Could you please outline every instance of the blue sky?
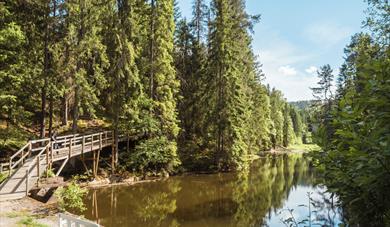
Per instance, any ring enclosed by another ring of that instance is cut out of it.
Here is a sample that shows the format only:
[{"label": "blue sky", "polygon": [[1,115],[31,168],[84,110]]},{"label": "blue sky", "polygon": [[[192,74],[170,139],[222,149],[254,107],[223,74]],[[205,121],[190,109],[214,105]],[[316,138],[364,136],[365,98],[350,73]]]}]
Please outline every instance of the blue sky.
[{"label": "blue sky", "polygon": [[[343,49],[349,42],[352,35],[362,30],[362,22],[365,16],[366,3],[362,0],[247,0],[247,9],[250,14],[261,14],[261,22],[256,25],[253,44],[254,53],[258,55],[266,76],[265,82],[282,91],[289,101],[305,100],[312,99],[310,87],[314,87],[317,81],[316,70],[324,64],[330,64],[335,70],[335,75],[343,61]],[[192,0],[178,0],[183,17],[191,18],[191,10]]]}]

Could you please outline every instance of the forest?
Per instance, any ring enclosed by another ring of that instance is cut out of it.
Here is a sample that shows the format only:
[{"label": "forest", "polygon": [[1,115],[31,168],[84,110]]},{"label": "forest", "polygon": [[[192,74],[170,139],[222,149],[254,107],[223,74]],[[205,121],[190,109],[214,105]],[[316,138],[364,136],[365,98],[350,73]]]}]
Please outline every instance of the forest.
[{"label": "forest", "polygon": [[54,132],[77,132],[89,126],[89,121],[98,126],[112,128],[117,135],[121,133],[131,137],[134,147],[129,154],[121,154],[120,164],[131,170],[142,171],[163,169],[172,173],[180,164],[188,169],[205,169],[226,170],[241,169],[250,155],[277,147],[284,147],[310,139],[303,112],[288,104],[280,91],[262,84],[263,73],[251,46],[253,25],[259,21],[260,15],[247,15],[244,1],[215,1],[209,6],[202,0],[194,1],[192,20],[182,19],[174,1],[115,0],[101,0],[66,1],[52,0],[48,1],[7,1],[1,5],[1,54],[0,95],[2,126],[2,150],[18,149],[17,137],[51,137]]},{"label": "forest", "polygon": [[[173,175],[179,171],[218,171],[223,172],[246,169],[253,155],[272,150],[285,149],[292,145],[317,143],[322,149],[312,153],[314,166],[321,171],[328,190],[339,197],[346,216],[351,225],[372,226],[390,226],[390,76],[390,8],[388,0],[367,0],[367,18],[364,22],[364,31],[354,35],[345,49],[344,63],[336,76],[330,65],[325,65],[318,70],[319,84],[313,88],[313,100],[289,103],[280,91],[265,84],[262,66],[252,47],[254,26],[261,21],[261,16],[247,14],[245,0],[206,0],[193,0],[192,18],[183,18],[175,0],[36,0],[30,1],[10,0],[0,3],[0,157],[3,161],[30,139],[51,137],[55,135],[105,129],[114,130],[116,144],[113,154],[117,163],[111,169],[119,168],[135,172],[167,172]],[[131,138],[131,150],[118,152],[118,135],[125,135]]]}]

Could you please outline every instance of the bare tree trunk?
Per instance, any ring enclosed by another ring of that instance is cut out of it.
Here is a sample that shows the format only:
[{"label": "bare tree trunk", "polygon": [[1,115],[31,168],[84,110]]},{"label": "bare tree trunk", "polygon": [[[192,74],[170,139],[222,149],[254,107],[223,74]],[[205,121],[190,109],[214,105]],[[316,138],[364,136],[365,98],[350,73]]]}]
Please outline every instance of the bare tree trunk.
[{"label": "bare tree trunk", "polygon": [[53,133],[53,103],[54,101],[52,96],[50,96],[49,101],[49,138],[51,138]]},{"label": "bare tree trunk", "polygon": [[65,94],[62,100],[62,125],[65,126],[67,125],[68,121],[68,104],[67,95]]},{"label": "bare tree trunk", "polygon": [[78,85],[76,85],[75,92],[75,97],[74,95],[75,101],[74,99],[73,114],[73,120],[72,129],[73,133],[76,133],[78,129],[78,124],[77,126],[79,115],[78,110],[79,112],[79,90]]},{"label": "bare tree trunk", "polygon": [[40,131],[40,137],[43,138],[45,137],[45,128],[46,110],[46,82],[43,88],[42,86],[41,93],[41,108]]}]

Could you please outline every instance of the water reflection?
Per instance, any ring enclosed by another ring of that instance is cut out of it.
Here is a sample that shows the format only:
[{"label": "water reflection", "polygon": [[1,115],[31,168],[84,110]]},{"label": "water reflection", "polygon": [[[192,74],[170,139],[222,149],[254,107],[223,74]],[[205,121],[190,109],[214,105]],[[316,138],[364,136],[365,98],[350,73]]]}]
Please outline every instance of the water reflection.
[{"label": "water reflection", "polygon": [[[289,213],[283,212],[288,209],[294,209],[293,216],[298,220],[305,220],[311,214],[310,222],[330,225],[338,225],[340,217],[333,206],[328,206],[323,203],[324,199],[332,202],[329,195],[321,192],[325,189],[314,185],[316,177],[314,172],[310,169],[309,161],[300,155],[286,155],[264,158],[254,162],[248,170],[238,173],[234,173],[173,177],[168,180],[131,186],[118,186],[90,191],[85,200],[88,210],[83,214],[87,218],[96,221],[104,226],[225,226],[285,226],[282,221],[289,218]],[[309,213],[307,205],[311,204],[307,195],[309,191],[314,192],[311,196],[313,204],[320,201]]]}]

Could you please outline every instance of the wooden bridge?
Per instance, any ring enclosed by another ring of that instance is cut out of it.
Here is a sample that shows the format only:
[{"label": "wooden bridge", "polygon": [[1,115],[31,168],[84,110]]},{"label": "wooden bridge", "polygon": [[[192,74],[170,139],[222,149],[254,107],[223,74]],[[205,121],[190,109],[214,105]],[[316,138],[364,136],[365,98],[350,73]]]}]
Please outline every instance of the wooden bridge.
[{"label": "wooden bridge", "polygon": [[113,147],[114,143],[114,134],[111,130],[99,133],[84,135],[75,134],[66,136],[57,137],[55,142],[48,138],[30,141],[16,153],[9,158],[9,163],[1,164],[1,172],[6,166],[8,169],[8,177],[0,186],[0,201],[23,198],[28,195],[29,191],[35,186],[38,186],[40,178],[45,176],[48,177],[48,169],[52,170],[52,166],[55,161],[61,163],[60,167],[56,170],[56,177],[60,174],[67,162],[74,156],[81,156],[84,166],[84,154],[89,153],[93,153],[93,172],[96,176],[101,150],[106,147]]}]

